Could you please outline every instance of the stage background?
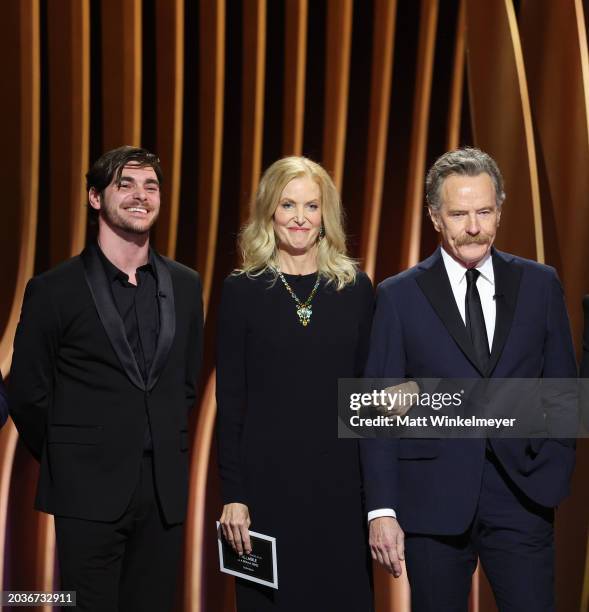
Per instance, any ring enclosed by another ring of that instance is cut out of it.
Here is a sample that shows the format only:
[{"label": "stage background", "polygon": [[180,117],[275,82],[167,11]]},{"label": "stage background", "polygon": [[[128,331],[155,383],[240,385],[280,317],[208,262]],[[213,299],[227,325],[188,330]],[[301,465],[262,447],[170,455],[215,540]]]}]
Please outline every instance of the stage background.
[{"label": "stage background", "polygon": [[[1,146],[0,151],[0,359],[3,375],[9,376],[12,343],[27,279],[81,250],[88,238],[83,174],[102,151],[123,144],[142,145],[159,153],[166,176],[161,217],[154,235],[156,248],[201,272],[207,316],[202,398],[194,412],[191,493],[183,577],[178,590],[178,610],[212,612],[233,610],[232,582],[217,571],[214,522],[220,512],[213,434],[215,410],[213,344],[221,281],[236,264],[235,240],[262,169],[284,154],[304,154],[326,165],[343,195],[351,250],[375,282],[416,263],[434,249],[437,238],[424,214],[423,177],[428,165],[447,148],[477,144],[496,158],[505,175],[507,196],[497,243],[500,248],[556,266],[563,281],[578,351],[582,332],[581,297],[589,288],[589,67],[586,26],[589,2],[578,0],[32,0],[4,0],[0,25],[0,63],[4,92],[0,97]],[[0,435],[0,560],[3,589],[52,589],[57,579],[52,518],[32,511],[37,468],[9,422]],[[587,610],[586,550],[587,546],[589,453],[586,441],[580,441],[573,493],[557,512],[557,588],[560,612]],[[378,612],[408,612],[407,585],[376,572]],[[475,576],[471,609],[486,612],[495,609],[485,577]]]}]

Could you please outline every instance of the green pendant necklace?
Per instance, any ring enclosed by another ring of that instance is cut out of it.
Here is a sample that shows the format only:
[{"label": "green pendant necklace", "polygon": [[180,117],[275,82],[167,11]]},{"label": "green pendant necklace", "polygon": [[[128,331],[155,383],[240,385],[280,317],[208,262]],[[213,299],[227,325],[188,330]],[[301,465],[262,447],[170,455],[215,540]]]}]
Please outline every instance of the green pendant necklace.
[{"label": "green pendant necklace", "polygon": [[317,278],[312,290],[306,301],[302,302],[294,292],[288,283],[280,270],[277,270],[279,276],[286,289],[297,304],[296,311],[300,322],[303,326],[307,326],[310,320],[312,313],[312,308],[311,303],[317,291],[320,280],[320,276],[317,272]]}]

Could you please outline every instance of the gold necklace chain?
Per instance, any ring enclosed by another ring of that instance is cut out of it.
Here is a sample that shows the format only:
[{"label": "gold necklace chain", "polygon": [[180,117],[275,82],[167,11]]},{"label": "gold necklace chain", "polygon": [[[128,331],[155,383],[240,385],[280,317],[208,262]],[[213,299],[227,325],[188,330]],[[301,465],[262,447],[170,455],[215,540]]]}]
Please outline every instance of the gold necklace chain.
[{"label": "gold necklace chain", "polygon": [[317,291],[320,280],[320,276],[317,272],[317,278],[312,290],[306,301],[302,302],[294,292],[288,283],[280,270],[277,270],[279,276],[286,289],[297,304],[296,309],[299,321],[303,326],[307,326],[310,320],[312,313],[312,308],[311,303]]}]

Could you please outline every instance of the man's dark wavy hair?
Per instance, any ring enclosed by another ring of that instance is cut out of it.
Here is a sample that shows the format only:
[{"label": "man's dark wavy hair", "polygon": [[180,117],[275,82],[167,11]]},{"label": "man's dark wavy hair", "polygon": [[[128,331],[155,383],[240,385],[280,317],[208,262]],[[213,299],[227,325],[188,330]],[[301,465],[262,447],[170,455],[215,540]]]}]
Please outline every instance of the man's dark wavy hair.
[{"label": "man's dark wavy hair", "polygon": [[[141,168],[152,167],[161,186],[163,178],[159,157],[145,149],[126,145],[104,153],[92,166],[86,175],[86,188],[88,193],[92,187],[101,197],[105,190],[113,181],[119,185],[124,166],[131,163]],[[91,223],[96,223],[99,212],[88,204],[90,219]]]}]

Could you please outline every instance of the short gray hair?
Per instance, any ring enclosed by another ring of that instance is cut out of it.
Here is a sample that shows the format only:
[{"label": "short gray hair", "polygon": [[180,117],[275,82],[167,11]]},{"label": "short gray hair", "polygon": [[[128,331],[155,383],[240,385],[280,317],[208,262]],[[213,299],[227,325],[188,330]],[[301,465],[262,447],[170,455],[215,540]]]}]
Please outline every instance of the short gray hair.
[{"label": "short gray hair", "polygon": [[503,178],[496,162],[491,156],[477,148],[469,147],[464,147],[447,152],[438,158],[428,171],[425,182],[426,202],[431,211],[438,212],[441,206],[440,193],[443,182],[449,175],[477,176],[483,173],[488,174],[493,182],[497,207],[500,208],[505,198]]}]

